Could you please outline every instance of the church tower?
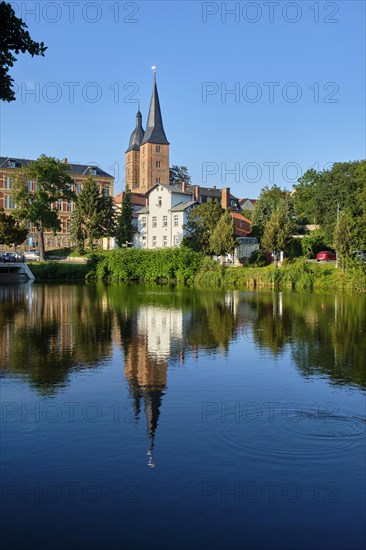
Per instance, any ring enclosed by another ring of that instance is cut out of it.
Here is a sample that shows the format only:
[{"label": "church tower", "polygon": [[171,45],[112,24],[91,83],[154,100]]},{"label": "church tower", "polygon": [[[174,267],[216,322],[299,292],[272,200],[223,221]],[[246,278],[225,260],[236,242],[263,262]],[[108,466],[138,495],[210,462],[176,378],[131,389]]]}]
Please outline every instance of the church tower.
[{"label": "church tower", "polygon": [[131,135],[128,149],[127,149],[125,157],[126,161],[126,184],[132,192],[135,191],[139,191],[140,183],[140,146],[144,137],[144,131],[142,125],[142,116],[139,109],[136,115],[136,126]]},{"label": "church tower", "polygon": [[140,192],[145,193],[157,183],[169,185],[169,144],[164,131],[162,118],[156,81],[156,75],[154,72],[154,82],[146,130],[142,141],[140,145]]}]

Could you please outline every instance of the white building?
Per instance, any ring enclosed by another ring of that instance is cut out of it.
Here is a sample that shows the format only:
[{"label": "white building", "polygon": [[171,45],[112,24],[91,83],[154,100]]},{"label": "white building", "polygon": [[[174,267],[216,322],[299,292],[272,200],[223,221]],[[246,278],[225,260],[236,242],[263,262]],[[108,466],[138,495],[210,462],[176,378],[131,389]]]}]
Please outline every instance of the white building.
[{"label": "white building", "polygon": [[138,230],[135,239],[134,245],[138,248],[150,248],[148,249],[167,247],[179,246],[185,234],[184,227],[187,221],[187,214],[196,204],[191,193],[184,191],[178,187],[161,184],[155,184],[146,194],[148,197],[148,205],[137,212],[138,221],[137,226]]}]

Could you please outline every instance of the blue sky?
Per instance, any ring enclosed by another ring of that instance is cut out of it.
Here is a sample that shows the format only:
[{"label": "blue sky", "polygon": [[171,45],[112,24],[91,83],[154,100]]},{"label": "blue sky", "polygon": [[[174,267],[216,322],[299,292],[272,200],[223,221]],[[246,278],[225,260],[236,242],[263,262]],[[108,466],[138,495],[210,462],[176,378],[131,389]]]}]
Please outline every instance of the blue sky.
[{"label": "blue sky", "polygon": [[365,3],[361,1],[316,2],[258,1],[231,2],[165,1],[120,2],[107,0],[98,2],[66,1],[11,2],[16,12],[26,21],[33,39],[46,42],[48,49],[43,59],[20,54],[12,73],[18,87],[17,101],[1,105],[1,155],[36,159],[42,153],[73,162],[96,163],[116,177],[116,193],[124,188],[124,155],[134,124],[139,99],[145,127],[153,80],[151,66],[156,64],[158,86],[165,130],[170,143],[171,164],[187,165],[194,184],[228,186],[239,197],[256,197],[264,185],[276,184],[289,189],[299,176],[311,166],[320,169],[334,162],[365,158]]}]

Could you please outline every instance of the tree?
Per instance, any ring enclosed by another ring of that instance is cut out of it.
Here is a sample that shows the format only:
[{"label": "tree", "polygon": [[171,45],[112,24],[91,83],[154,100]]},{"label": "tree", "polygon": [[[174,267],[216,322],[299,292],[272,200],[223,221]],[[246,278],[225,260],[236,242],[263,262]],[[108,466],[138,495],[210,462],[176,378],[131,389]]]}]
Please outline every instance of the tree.
[{"label": "tree", "polygon": [[237,239],[235,233],[235,228],[229,211],[225,211],[219,219],[215,228],[211,234],[209,241],[210,250],[214,254],[218,256],[224,255],[233,251],[237,245]]},{"label": "tree", "polygon": [[245,217],[249,220],[252,221],[254,212],[254,210],[250,209],[242,209],[242,213],[244,217]]},{"label": "tree", "polygon": [[190,211],[187,217],[187,223],[185,224],[185,228],[188,235],[188,244],[195,250],[200,250],[204,252],[210,252],[210,237],[223,213],[223,210],[220,204],[217,200],[213,201],[209,199],[208,201],[197,206]]},{"label": "tree", "polygon": [[72,226],[71,233],[72,237],[77,243],[81,250],[85,250],[85,242],[90,250],[93,248],[94,241],[103,237],[108,237],[114,234],[115,230],[116,216],[113,203],[113,199],[109,196],[105,196],[100,194],[99,186],[93,178],[89,178],[84,184],[83,188],[76,201],[75,210],[72,217]]},{"label": "tree", "polygon": [[305,236],[301,239],[301,245],[302,253],[309,258],[311,257],[315,258],[316,254],[322,250],[324,250],[326,247],[324,231],[322,229],[318,229]]},{"label": "tree", "polygon": [[265,227],[261,242],[262,247],[265,251],[274,253],[276,268],[277,266],[277,259],[279,251],[285,251],[290,244],[292,239],[293,224],[289,216],[285,205],[279,205],[273,213]]},{"label": "tree", "polygon": [[337,213],[338,207],[347,212],[355,222],[358,235],[359,246],[366,242],[363,229],[365,216],[365,202],[363,198],[366,186],[366,160],[341,163],[336,163],[329,169],[318,173],[313,169],[307,171],[294,188],[294,200],[296,213],[309,223],[319,224],[324,233],[328,247],[333,244],[333,237],[337,221]]},{"label": "tree", "polygon": [[341,261],[342,271],[344,271],[345,267],[352,256],[352,252],[355,250],[356,244],[356,237],[355,224],[351,217],[344,210],[339,213],[337,224],[335,228],[333,240],[333,244],[338,255],[338,259]]},{"label": "tree", "polygon": [[170,185],[175,186],[180,186],[181,188],[183,181],[187,184],[191,184],[191,178],[188,172],[188,170],[186,166],[181,166],[173,165],[170,169]]},{"label": "tree", "polygon": [[36,55],[43,56],[47,48],[43,42],[39,43],[33,41],[27,29],[27,24],[20,19],[16,17],[12,6],[3,0],[0,4],[0,100],[9,102],[15,100],[15,95],[13,87],[13,80],[8,73],[11,66],[12,68],[16,59],[12,52],[16,54],[28,52],[32,57]]},{"label": "tree", "polygon": [[[61,222],[58,216],[57,207],[57,201],[62,200],[72,201],[75,197],[71,187],[74,182],[69,173],[69,166],[52,157],[41,155],[37,160],[31,163],[29,167],[24,168],[14,183],[14,200],[16,207],[14,211],[14,215],[18,220],[26,222],[33,225],[36,229],[39,236],[40,250],[40,260],[43,261],[45,253],[44,240],[44,231],[49,230],[55,233],[61,229]],[[28,182],[33,180],[36,182],[36,191],[29,190]]]},{"label": "tree", "polygon": [[262,190],[259,198],[256,203],[252,218],[253,225],[252,226],[251,235],[255,236],[260,238],[264,233],[265,228],[274,211],[281,205],[286,205],[286,209],[288,210],[289,216],[293,217],[293,205],[292,198],[286,190],[283,190],[274,184],[272,188],[265,186]]},{"label": "tree", "polygon": [[128,186],[126,184],[126,189],[123,197],[122,204],[121,212],[118,219],[117,224],[116,233],[115,233],[117,245],[121,248],[124,245],[131,242],[133,238],[135,232],[135,228],[133,222],[133,208],[131,196],[131,192]]},{"label": "tree", "polygon": [[25,227],[20,225],[13,216],[6,214],[2,208],[0,211],[0,244],[12,245],[17,246],[23,243],[27,236],[29,230]]}]

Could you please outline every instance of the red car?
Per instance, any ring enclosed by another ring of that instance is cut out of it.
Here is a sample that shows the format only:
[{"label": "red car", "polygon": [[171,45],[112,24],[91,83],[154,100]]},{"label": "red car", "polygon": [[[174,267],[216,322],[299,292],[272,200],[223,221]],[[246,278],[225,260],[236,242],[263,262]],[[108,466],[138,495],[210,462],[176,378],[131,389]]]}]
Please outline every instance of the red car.
[{"label": "red car", "polygon": [[331,251],[321,251],[316,255],[316,259],[319,263],[319,261],[323,261],[336,260],[336,253]]}]

